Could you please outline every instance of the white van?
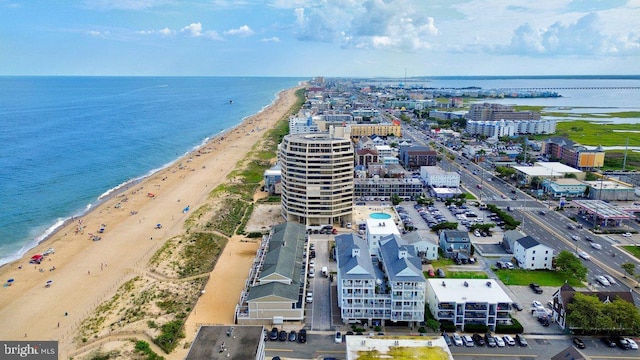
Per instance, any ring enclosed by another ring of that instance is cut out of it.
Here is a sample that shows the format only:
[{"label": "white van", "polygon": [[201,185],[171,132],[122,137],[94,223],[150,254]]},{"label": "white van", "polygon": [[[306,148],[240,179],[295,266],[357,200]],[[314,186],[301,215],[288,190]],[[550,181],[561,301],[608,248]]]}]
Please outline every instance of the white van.
[{"label": "white van", "polygon": [[462,340],[465,346],[468,347],[474,347],[475,345],[473,340],[471,336],[467,335],[463,335],[462,338]]}]

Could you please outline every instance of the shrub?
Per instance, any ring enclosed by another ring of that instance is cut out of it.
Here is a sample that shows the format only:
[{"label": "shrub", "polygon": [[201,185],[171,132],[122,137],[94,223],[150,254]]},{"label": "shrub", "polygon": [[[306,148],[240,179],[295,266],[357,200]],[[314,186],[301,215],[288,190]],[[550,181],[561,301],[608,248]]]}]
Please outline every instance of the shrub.
[{"label": "shrub", "polygon": [[485,333],[488,331],[488,327],[486,325],[482,324],[466,324],[464,328],[465,332],[476,333]]},{"label": "shrub", "polygon": [[441,320],[440,323],[440,329],[444,332],[455,332],[456,330],[456,326],[451,321],[447,320]]},{"label": "shrub", "polygon": [[513,324],[511,325],[498,324],[497,323],[495,332],[498,333],[514,334],[518,334],[523,332],[523,326],[514,318],[512,318],[512,320]]}]

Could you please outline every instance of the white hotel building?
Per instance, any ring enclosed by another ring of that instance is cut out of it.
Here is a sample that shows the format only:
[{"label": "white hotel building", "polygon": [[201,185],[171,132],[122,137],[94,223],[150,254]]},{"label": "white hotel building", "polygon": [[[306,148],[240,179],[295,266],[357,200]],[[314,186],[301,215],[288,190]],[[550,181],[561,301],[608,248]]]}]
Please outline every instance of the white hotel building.
[{"label": "white hotel building", "polygon": [[458,188],[460,184],[460,175],[455,172],[446,172],[437,166],[420,166],[420,178],[424,181],[425,185],[435,188],[441,188],[445,187],[450,188]]},{"label": "white hotel building", "polygon": [[371,325],[375,321],[385,321],[413,323],[424,321],[425,298],[426,281],[421,270],[421,261],[416,255],[416,249],[412,246],[406,244],[398,235],[389,235],[380,242],[380,257],[371,257],[366,241],[355,234],[336,235],[337,273],[337,286],[338,304],[343,323],[364,322]]}]

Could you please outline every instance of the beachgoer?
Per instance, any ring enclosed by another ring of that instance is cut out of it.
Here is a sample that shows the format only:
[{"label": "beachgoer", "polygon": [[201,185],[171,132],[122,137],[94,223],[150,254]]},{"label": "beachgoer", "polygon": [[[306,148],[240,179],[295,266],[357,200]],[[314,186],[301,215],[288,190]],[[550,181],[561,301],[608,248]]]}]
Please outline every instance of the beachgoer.
[{"label": "beachgoer", "polygon": [[65,312],[64,315],[65,317],[68,316],[68,312]]}]

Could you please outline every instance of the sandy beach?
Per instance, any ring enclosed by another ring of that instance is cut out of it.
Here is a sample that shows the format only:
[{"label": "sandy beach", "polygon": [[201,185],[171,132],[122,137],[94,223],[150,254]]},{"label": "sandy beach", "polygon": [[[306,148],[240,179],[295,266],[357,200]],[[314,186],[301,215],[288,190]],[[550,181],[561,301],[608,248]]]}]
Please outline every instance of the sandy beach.
[{"label": "sandy beach", "polygon": [[[89,316],[94,314],[98,305],[111,298],[124,283],[136,276],[149,274],[148,260],[167,240],[184,232],[184,222],[191,213],[184,208],[196,209],[207,201],[210,191],[227,180],[227,176],[236,165],[276,122],[284,116],[296,102],[295,88],[281,92],[275,102],[259,113],[248,118],[240,125],[189,154],[165,169],[109,198],[88,214],[69,223],[17,261],[0,268],[0,280],[14,279],[13,283],[0,289],[0,340],[59,340],[61,358],[66,358],[84,345],[74,342],[79,324]],[[232,323],[234,310],[257,247],[257,242],[242,241],[241,235],[230,238],[213,272],[203,294],[187,319],[185,329],[187,343],[193,339],[197,325],[204,323]],[[46,256],[41,264],[30,264],[29,259],[35,254],[42,254],[47,248],[54,248],[56,253]],[[157,353],[168,358],[183,359],[187,351],[181,347],[171,354]],[[99,242],[91,239],[95,236],[100,236]],[[155,224],[163,224],[158,230]],[[52,286],[45,286],[49,280]]]}]

